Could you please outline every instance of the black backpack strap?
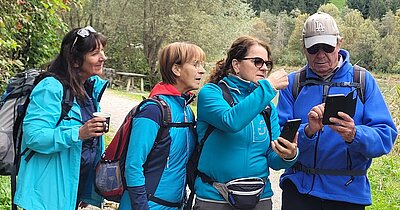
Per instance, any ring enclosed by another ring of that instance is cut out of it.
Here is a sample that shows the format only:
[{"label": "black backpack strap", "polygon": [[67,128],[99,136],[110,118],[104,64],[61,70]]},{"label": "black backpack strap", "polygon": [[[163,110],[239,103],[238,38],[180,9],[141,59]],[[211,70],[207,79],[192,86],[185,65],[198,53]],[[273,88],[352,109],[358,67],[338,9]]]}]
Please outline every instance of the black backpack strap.
[{"label": "black backpack strap", "polygon": [[62,110],[62,111],[59,119],[56,125],[56,126],[67,116],[73,105],[74,99],[74,97],[72,93],[70,88],[66,86],[63,85],[64,89],[62,103],[61,102]]},{"label": "black backpack strap", "polygon": [[353,65],[354,72],[353,75],[353,82],[359,84],[359,88],[357,88],[357,94],[359,97],[362,103],[365,103],[365,88],[366,82],[365,84],[366,73],[366,69],[357,65]]},{"label": "black backpack strap", "polygon": [[[229,89],[226,83],[222,81],[218,83],[218,85],[222,90],[222,94],[225,101],[232,107],[234,106],[234,101]],[[204,136],[203,137],[200,141],[200,152],[201,150],[202,149],[205,142],[209,136],[215,129],[215,127],[214,126],[209,124],[206,131]]]},{"label": "black backpack strap", "polygon": [[218,83],[218,85],[222,90],[223,97],[228,103],[232,108],[234,105],[234,101],[231,94],[229,89],[226,83],[222,81]]},{"label": "black backpack strap", "polygon": [[315,79],[306,79],[306,66],[303,67],[295,73],[295,76],[292,88],[292,93],[294,100],[296,100],[302,88],[303,87],[309,85],[321,85],[326,86],[349,87],[355,87],[357,90],[357,94],[362,102],[363,103],[365,103],[365,79],[366,69],[357,65],[353,66],[354,71],[353,78],[353,82],[333,82],[323,81]]},{"label": "black backpack strap", "polygon": [[150,195],[147,195],[148,200],[152,201],[158,204],[169,207],[178,208],[178,209],[182,207],[183,203],[184,202],[177,203],[173,203],[159,198],[154,196],[155,195],[148,194]]},{"label": "black backpack strap", "polygon": [[264,109],[261,113],[264,119],[267,126],[267,127],[269,133],[270,141],[272,141],[272,133],[271,122],[270,120],[272,108],[269,106],[267,106],[266,109]]},{"label": "black backpack strap", "polygon": [[330,175],[335,176],[363,176],[367,174],[367,170],[352,170],[340,169],[342,170],[336,169],[325,169],[309,168],[303,165],[299,162],[297,162],[293,167],[294,170],[296,171],[300,171],[304,172],[308,174]]},{"label": "black backpack strap", "polygon": [[306,79],[306,66],[303,66],[301,69],[295,72],[295,76],[294,81],[292,87],[292,95],[294,99],[295,100],[296,100],[303,86],[301,85]]}]

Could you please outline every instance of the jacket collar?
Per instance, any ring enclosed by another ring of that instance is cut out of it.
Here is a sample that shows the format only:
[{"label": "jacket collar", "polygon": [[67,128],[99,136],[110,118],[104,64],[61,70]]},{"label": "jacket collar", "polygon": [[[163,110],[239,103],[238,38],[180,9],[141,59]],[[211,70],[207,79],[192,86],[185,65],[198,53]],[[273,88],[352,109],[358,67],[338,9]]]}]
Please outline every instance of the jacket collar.
[{"label": "jacket collar", "polygon": [[92,76],[86,81],[84,85],[85,89],[88,92],[89,96],[91,92],[91,96],[98,102],[100,102],[102,96],[109,82],[106,80],[102,79],[98,76]]},{"label": "jacket collar", "polygon": [[225,77],[219,82],[223,82],[227,84],[228,88],[240,94],[246,94],[253,92],[258,86],[256,83],[249,81],[243,79],[235,75],[231,74],[226,77]]},{"label": "jacket collar", "polygon": [[161,82],[157,84],[156,84],[150,93],[149,98],[158,95],[165,95],[183,97],[181,98],[185,99],[185,103],[186,105],[190,103],[194,100],[195,96],[193,93],[189,92],[182,94],[171,84],[163,83],[165,82]]}]

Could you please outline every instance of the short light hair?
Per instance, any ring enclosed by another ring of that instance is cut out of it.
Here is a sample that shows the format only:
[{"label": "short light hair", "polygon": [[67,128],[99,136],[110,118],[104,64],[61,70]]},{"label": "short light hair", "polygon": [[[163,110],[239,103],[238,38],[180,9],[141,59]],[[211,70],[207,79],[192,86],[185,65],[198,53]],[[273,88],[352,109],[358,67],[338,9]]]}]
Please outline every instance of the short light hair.
[{"label": "short light hair", "polygon": [[168,45],[161,49],[159,57],[159,67],[163,82],[170,84],[176,84],[176,77],[172,70],[174,64],[182,65],[195,59],[204,62],[206,57],[204,51],[198,46],[192,43],[186,42],[175,42]]}]

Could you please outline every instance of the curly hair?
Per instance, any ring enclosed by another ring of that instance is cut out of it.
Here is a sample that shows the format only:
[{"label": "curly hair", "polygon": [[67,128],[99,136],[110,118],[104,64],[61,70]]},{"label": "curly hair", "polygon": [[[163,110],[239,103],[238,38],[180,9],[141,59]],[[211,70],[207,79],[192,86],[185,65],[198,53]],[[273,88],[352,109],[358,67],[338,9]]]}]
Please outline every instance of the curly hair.
[{"label": "curly hair", "polygon": [[239,60],[247,56],[248,51],[251,47],[255,45],[259,45],[263,47],[267,50],[268,54],[268,59],[271,60],[271,51],[269,46],[264,42],[254,37],[248,36],[241,36],[235,40],[231,46],[227,53],[227,58],[218,61],[212,71],[208,80],[208,82],[217,83],[222,79],[227,76],[231,73],[234,73],[233,69],[232,64],[233,59],[237,59]]}]

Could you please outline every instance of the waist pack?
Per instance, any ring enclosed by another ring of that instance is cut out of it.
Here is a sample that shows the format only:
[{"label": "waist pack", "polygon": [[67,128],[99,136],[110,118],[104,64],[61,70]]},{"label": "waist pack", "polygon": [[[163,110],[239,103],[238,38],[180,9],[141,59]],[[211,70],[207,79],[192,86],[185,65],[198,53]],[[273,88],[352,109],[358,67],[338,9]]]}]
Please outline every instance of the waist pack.
[{"label": "waist pack", "polygon": [[265,183],[263,179],[255,177],[248,178],[241,178],[232,180],[226,183],[222,183],[214,182],[213,185],[224,198],[230,205],[237,209],[247,210],[250,209],[254,209],[257,204],[264,189]]}]

